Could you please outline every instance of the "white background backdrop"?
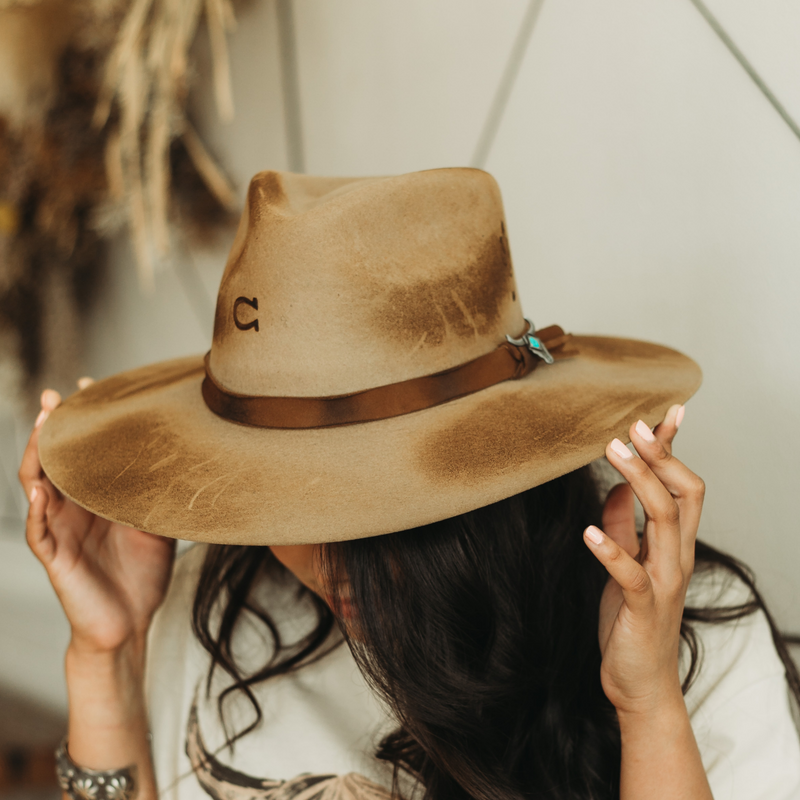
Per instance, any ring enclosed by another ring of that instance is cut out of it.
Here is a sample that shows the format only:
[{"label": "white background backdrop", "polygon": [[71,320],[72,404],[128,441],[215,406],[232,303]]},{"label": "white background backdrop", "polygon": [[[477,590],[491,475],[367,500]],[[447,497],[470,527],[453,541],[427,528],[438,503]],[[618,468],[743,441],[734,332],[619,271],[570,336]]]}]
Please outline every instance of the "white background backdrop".
[{"label": "white background backdrop", "polygon": [[[800,143],[687,0],[546,0],[486,165],[503,190],[513,257],[524,307],[540,327],[554,322],[577,333],[620,335],[666,343],[694,357],[704,370],[704,385],[688,405],[675,452],[706,480],[708,490],[700,537],[750,563],[782,626],[800,631],[800,524],[797,519],[800,437],[794,412],[800,404]],[[300,0],[294,3],[306,171],[328,175],[388,174],[470,162],[528,2],[524,0],[408,0],[386,4],[369,0]],[[138,287],[128,244],[118,242],[110,276],[91,323],[90,344],[82,371],[100,377],[148,362],[209,348],[212,308],[228,242],[209,253],[183,251],[157,275],[155,295],[147,296]],[[262,168],[288,168],[275,0],[252,0],[231,40],[236,120],[226,127],[217,122],[208,87],[207,42],[198,41],[202,64],[194,106],[199,127],[243,194],[250,176]],[[0,536],[0,679],[53,705],[63,706],[62,654],[68,633],[42,571],[26,552],[19,530],[8,524]],[[800,4],[786,0],[709,0],[708,4],[796,120],[800,117]],[[12,469],[22,430],[3,434],[5,467]]]}]

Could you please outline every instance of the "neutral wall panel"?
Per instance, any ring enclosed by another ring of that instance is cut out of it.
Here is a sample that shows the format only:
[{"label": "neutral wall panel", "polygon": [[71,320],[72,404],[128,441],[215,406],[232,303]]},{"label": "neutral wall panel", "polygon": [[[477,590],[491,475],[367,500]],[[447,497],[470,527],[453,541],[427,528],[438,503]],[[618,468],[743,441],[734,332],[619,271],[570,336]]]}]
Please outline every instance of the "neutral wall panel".
[{"label": "neutral wall panel", "polygon": [[295,3],[300,61],[301,95],[308,172],[330,175],[392,174],[435,167],[468,165],[525,8],[527,0],[500,0],[488,4],[479,0],[412,0],[400,3],[377,3],[370,0],[305,0]]},{"label": "neutral wall panel", "polygon": [[[709,485],[700,536],[751,563],[785,626],[800,630],[800,595],[797,578],[800,544],[793,499],[800,475],[795,453],[800,446],[800,435],[790,421],[800,400],[800,361],[794,344],[800,336],[800,225],[800,143],[689,3],[567,0],[546,4],[488,165],[501,182],[507,207],[511,245],[526,307],[540,324],[557,322],[574,331],[624,335],[669,343],[695,357],[704,369],[705,383],[689,406],[676,451]],[[782,41],[786,25],[800,31],[800,7],[790,11],[788,4],[727,4],[721,0],[713,8],[725,24],[728,5],[743,49],[749,44],[756,65],[773,29]],[[764,73],[779,86],[793,85],[785,104],[797,106],[798,53],[784,46],[782,59],[766,58]]]}]

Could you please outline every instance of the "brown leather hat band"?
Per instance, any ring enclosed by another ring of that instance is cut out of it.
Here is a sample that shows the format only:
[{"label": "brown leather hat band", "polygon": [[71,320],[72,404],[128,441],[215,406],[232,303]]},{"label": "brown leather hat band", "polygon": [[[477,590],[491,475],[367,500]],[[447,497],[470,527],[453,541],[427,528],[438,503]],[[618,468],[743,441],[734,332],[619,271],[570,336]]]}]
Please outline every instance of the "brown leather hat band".
[{"label": "brown leather hat band", "polygon": [[[506,342],[490,353],[449,370],[351,394],[329,397],[281,397],[240,395],[223,389],[214,379],[209,366],[209,353],[205,359],[206,376],[202,385],[203,398],[211,411],[228,420],[255,427],[282,429],[310,429],[353,424],[390,418],[429,408],[484,389],[507,380],[522,378],[538,366],[541,360],[527,347]],[[550,326],[535,333],[555,360],[575,353],[563,347],[571,337],[558,326]]]}]

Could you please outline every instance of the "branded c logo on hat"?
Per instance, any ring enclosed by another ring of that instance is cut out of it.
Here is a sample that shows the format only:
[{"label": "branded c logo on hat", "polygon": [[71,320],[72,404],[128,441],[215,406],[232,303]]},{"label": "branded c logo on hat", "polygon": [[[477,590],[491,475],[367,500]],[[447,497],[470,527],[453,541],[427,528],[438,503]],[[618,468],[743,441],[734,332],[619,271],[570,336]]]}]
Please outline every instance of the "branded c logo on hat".
[{"label": "branded c logo on hat", "polygon": [[240,305],[244,304],[258,311],[258,301],[256,297],[249,299],[246,297],[238,297],[234,303],[233,314],[234,322],[237,328],[241,330],[255,329],[257,333],[259,330],[259,323],[258,318],[246,323],[241,322],[238,317],[238,310]]}]

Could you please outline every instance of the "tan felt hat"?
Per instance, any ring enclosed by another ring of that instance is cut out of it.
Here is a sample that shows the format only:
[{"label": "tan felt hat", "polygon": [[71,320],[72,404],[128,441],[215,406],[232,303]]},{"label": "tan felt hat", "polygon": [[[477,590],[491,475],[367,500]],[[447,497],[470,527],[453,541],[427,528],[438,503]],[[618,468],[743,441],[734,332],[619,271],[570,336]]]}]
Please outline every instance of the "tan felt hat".
[{"label": "tan felt hat", "polygon": [[150,365],[103,380],[69,397],[50,417],[41,431],[40,454],[45,472],[62,492],[97,515],[170,537],[230,544],[314,543],[358,538],[408,529],[480,507],[558,477],[603,455],[606,443],[616,436],[628,442],[627,428],[640,418],[653,427],[672,404],[685,402],[701,384],[701,370],[690,358],[660,345],[625,339],[565,334],[557,325],[534,331],[523,315],[515,283],[498,185],[485,171],[458,168],[426,171],[388,178],[342,179],[263,171],[252,179],[245,209],[220,286],[210,354]]}]

